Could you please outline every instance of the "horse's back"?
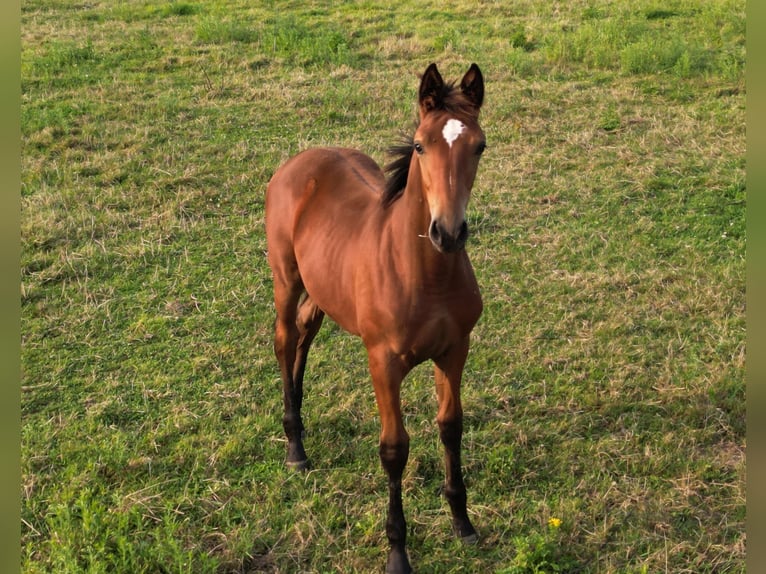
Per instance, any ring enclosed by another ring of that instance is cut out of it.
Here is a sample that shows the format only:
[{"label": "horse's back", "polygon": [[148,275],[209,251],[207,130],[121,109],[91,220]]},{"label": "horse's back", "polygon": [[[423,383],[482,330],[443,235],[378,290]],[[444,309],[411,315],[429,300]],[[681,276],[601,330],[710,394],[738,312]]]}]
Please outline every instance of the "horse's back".
[{"label": "horse's back", "polygon": [[307,193],[314,193],[319,190],[333,194],[341,194],[345,197],[356,195],[369,198],[370,194],[379,196],[385,184],[385,177],[383,171],[373,159],[359,151],[354,149],[325,147],[327,148],[310,148],[290,158],[277,170],[271,179],[267,191],[267,205],[275,200],[277,195],[287,195],[294,200],[299,200]]},{"label": "horse's back", "polygon": [[356,149],[324,147],[308,149],[292,157],[279,167],[272,177],[267,187],[265,208],[267,240],[271,244],[281,241],[293,242],[299,227],[321,227],[323,221],[329,220],[342,226],[345,221],[358,218],[378,205],[385,182],[384,172],[373,159]]}]

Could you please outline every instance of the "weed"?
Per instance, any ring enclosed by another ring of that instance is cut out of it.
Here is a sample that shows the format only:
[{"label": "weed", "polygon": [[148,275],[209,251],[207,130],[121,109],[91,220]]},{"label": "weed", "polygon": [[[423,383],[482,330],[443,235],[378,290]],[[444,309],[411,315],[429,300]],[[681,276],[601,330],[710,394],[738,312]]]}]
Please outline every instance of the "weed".
[{"label": "weed", "polygon": [[233,42],[248,43],[255,42],[259,37],[257,30],[252,26],[239,21],[229,20],[222,20],[216,17],[208,17],[199,23],[197,29],[197,37],[200,42],[216,44],[224,44]]},{"label": "weed", "polygon": [[162,10],[162,14],[165,16],[191,16],[200,13],[201,9],[200,5],[183,2],[173,1]]}]

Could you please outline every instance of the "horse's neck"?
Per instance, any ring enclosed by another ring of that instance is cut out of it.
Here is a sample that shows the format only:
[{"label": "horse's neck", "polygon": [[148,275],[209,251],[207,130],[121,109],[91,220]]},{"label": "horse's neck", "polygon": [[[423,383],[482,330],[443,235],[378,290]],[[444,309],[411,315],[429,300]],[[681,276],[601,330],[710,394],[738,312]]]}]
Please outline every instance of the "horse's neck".
[{"label": "horse's neck", "polygon": [[444,255],[436,250],[428,236],[429,227],[431,219],[429,207],[421,187],[421,178],[417,160],[413,160],[413,165],[408,176],[408,183],[401,198],[392,205],[391,241],[395,248],[395,255],[397,262],[417,287],[430,283],[437,284],[442,282],[451,275],[458,258],[454,255]]}]

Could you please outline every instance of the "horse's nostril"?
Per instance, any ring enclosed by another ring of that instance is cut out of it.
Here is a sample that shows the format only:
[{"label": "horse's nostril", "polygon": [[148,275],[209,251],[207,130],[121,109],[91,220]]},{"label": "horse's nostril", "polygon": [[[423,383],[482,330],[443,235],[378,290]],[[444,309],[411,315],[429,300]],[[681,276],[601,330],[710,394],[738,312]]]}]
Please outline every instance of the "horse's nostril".
[{"label": "horse's nostril", "polygon": [[428,235],[432,243],[438,251],[446,253],[452,253],[461,250],[465,245],[468,235],[468,228],[467,224],[464,220],[457,230],[457,234],[453,235],[445,230],[436,220],[432,220],[429,227],[429,231]]},{"label": "horse's nostril", "polygon": [[440,245],[442,241],[442,235],[436,220],[433,220],[430,225],[429,230],[429,236],[432,242],[437,245]]}]

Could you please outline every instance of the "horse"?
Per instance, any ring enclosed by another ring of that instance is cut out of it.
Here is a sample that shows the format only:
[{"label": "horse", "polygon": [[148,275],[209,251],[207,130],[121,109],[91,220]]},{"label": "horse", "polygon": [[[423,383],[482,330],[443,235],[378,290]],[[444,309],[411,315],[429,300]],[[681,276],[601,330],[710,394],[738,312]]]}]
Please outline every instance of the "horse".
[{"label": "horse", "polygon": [[386,573],[412,572],[406,551],[406,525],[402,504],[402,475],[409,456],[409,436],[403,424],[400,395],[403,379],[412,368],[429,359],[433,361],[438,405],[437,422],[445,453],[445,482],[443,492],[450,506],[454,533],[466,543],[475,543],[479,537],[467,514],[467,498],[461,464],[463,416],[460,394],[462,374],[469,349],[470,334],[482,311],[482,298],[465,246],[468,234],[466,210],[486,138],[477,120],[484,97],[484,80],[478,65],[472,64],[457,87],[454,82],[446,83],[433,62],[422,75],[418,95],[419,119],[413,136],[390,150],[396,158],[383,169],[370,157],[354,149],[327,147],[306,149],[283,163],[268,182],[265,203],[265,222],[269,265],[272,269],[275,312],[274,350],[281,375],[284,404],[283,428],[287,439],[286,466],[303,471],[310,465],[303,445],[304,427],[301,416],[304,375],[309,350],[326,314],[344,330],[363,339],[380,419],[379,457],[388,480],[387,536],[389,544]]}]

